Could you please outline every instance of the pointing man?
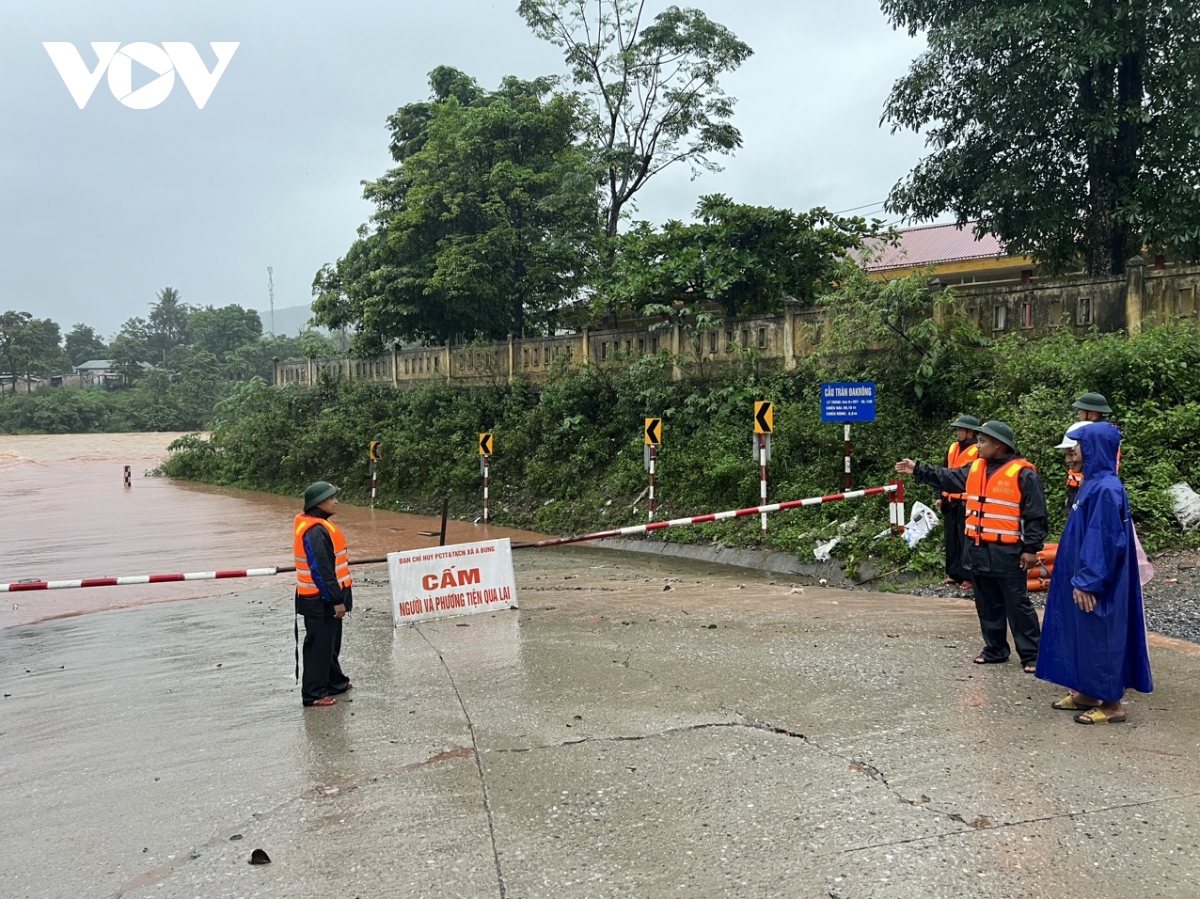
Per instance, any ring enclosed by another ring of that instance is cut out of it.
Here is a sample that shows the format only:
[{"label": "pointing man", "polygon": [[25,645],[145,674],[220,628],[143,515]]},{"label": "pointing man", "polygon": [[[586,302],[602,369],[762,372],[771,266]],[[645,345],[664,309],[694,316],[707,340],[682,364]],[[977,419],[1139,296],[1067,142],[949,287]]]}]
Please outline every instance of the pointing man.
[{"label": "pointing man", "polygon": [[979,458],[966,468],[936,468],[905,459],[895,465],[896,472],[915,475],[918,481],[964,499],[965,511],[963,566],[971,581],[985,647],[974,660],[976,664],[1003,663],[1011,655],[1006,632],[1010,628],[1026,674],[1036,671],[1041,628],[1027,593],[1027,572],[1038,565],[1037,553],[1043,549],[1048,525],[1043,486],[1034,465],[1016,454],[1014,433],[1006,423],[991,420],[978,428]]},{"label": "pointing man", "polygon": [[[961,567],[964,545],[965,507],[961,499],[957,499],[950,493],[942,491],[939,505],[944,521],[945,568],[947,576],[945,584],[961,585],[963,589],[970,589],[969,578]],[[978,458],[977,432],[982,423],[974,416],[962,414],[952,423],[955,429],[956,441],[950,445],[945,458],[944,467],[954,469],[970,465]]]}]

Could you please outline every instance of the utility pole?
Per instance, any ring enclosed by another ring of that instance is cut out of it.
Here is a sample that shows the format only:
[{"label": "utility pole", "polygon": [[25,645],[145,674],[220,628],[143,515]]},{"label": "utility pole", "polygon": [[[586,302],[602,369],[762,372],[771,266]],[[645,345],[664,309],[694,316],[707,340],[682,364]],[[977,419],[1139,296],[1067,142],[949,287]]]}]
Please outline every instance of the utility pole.
[{"label": "utility pole", "polygon": [[268,285],[270,309],[270,313],[271,331],[272,337],[276,336],[274,314],[274,299],[273,276],[273,266],[267,266],[268,278]]}]

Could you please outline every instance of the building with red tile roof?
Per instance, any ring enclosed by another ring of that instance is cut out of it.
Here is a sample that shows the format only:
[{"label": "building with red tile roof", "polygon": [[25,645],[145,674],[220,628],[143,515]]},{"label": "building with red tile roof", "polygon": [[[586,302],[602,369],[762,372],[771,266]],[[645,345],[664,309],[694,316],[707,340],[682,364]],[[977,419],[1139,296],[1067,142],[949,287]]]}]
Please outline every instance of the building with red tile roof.
[{"label": "building with red tile roof", "polygon": [[865,268],[872,277],[889,280],[904,277],[918,270],[925,270],[931,278],[937,277],[943,284],[954,285],[987,282],[1027,282],[1033,279],[1034,265],[1030,257],[1009,255],[1000,239],[991,234],[976,236],[973,222],[962,226],[951,224],[920,226],[899,231],[899,241],[894,246],[882,240],[868,241]]}]

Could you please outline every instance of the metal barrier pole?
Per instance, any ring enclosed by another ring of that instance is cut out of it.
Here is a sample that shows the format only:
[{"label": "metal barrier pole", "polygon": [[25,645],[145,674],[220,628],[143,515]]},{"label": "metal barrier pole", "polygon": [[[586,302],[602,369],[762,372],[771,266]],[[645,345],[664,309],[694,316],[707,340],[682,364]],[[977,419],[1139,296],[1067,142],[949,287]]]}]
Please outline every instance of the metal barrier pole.
[{"label": "metal barrier pole", "polygon": [[780,511],[837,501],[896,493],[898,488],[895,483],[887,486],[867,489],[743,509],[651,523],[563,538],[555,538],[529,543],[512,543],[513,549],[539,548],[577,543],[586,541],[646,533],[667,528],[700,524]]}]

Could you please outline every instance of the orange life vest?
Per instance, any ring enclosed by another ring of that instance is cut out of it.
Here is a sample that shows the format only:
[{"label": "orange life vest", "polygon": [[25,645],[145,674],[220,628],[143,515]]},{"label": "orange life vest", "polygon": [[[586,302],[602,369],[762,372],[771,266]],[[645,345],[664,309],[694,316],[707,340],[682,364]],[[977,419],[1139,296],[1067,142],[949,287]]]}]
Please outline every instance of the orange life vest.
[{"label": "orange life vest", "polygon": [[988,479],[986,459],[977,459],[970,467],[963,497],[966,501],[965,535],[977,545],[981,542],[1009,544],[1017,544],[1023,539],[1023,521],[1020,515],[1021,493],[1019,482],[1020,472],[1025,469],[1037,470],[1028,460],[1015,459],[1006,463]]},{"label": "orange life vest", "polygon": [[[969,464],[978,458],[978,444],[974,443],[962,448],[959,442],[954,441],[947,452],[946,459],[948,468],[958,468]],[[958,498],[947,492],[942,492],[943,499],[948,501]]]},{"label": "orange life vest", "polygon": [[348,559],[348,553],[344,534],[329,520],[301,513],[296,516],[294,523],[294,558],[296,570],[296,587],[300,596],[318,596],[320,592],[313,579],[304,546],[304,534],[315,526],[324,527],[330,535],[335,555],[335,571],[338,583],[343,590],[351,587],[353,582],[351,577]]}]

